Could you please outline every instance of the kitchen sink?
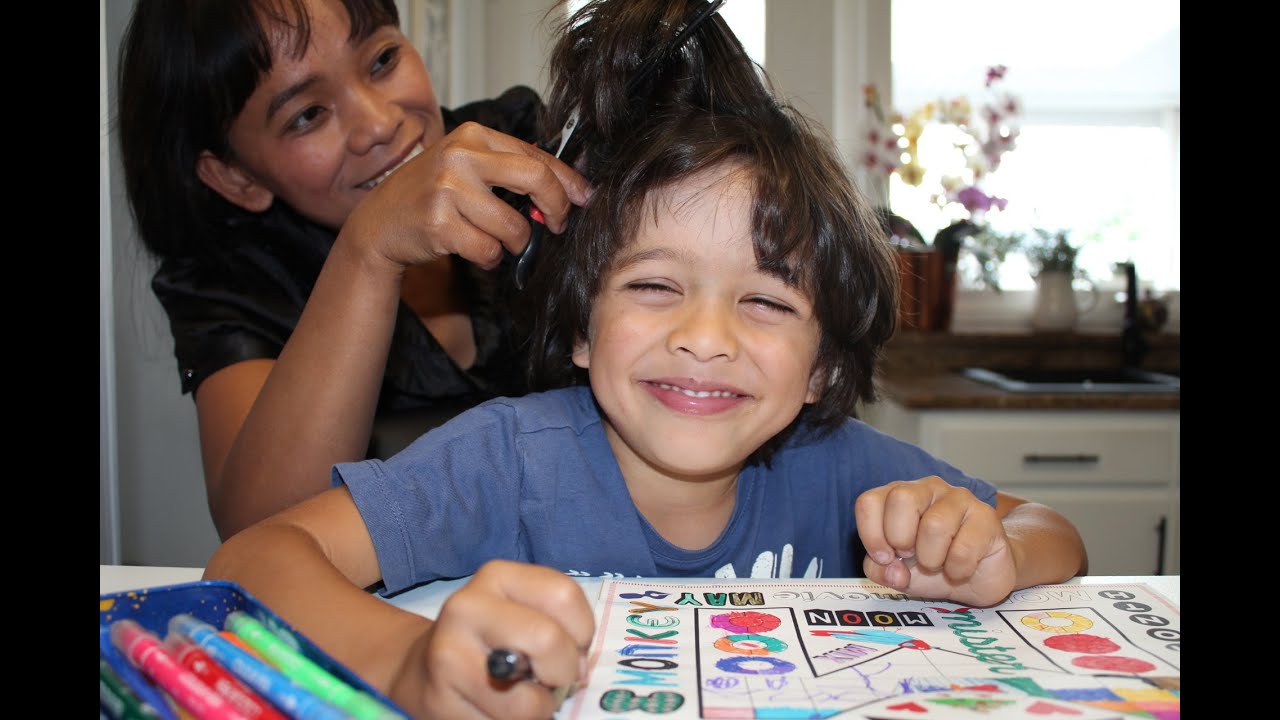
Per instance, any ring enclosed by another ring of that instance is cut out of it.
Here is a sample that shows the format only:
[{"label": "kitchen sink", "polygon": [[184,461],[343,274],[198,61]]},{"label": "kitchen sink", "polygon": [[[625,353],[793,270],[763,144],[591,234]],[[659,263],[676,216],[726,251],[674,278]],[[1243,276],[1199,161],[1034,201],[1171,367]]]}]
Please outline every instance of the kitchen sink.
[{"label": "kitchen sink", "polygon": [[1061,369],[1039,368],[984,368],[971,367],[961,369],[960,373],[970,378],[1011,392],[1044,393],[1180,393],[1180,377],[1173,373],[1148,371],[1135,368],[1079,368]]}]

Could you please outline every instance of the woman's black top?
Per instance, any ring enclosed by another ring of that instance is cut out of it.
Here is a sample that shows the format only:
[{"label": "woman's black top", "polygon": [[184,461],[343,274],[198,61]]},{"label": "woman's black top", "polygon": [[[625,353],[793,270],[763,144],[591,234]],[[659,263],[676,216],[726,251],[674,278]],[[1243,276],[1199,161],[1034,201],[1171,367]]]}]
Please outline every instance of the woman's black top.
[{"label": "woman's black top", "polygon": [[[242,217],[227,223],[226,244],[220,250],[225,262],[198,262],[191,259],[165,259],[152,278],[152,288],[169,317],[183,393],[193,392],[206,377],[227,366],[248,359],[277,358],[298,321],[337,233],[306,220],[279,201],[266,212]],[[513,286],[511,259],[488,271],[459,258],[454,265],[469,308],[477,349],[476,361],[468,370],[459,369],[404,301],[400,302],[378,405],[378,414],[431,409],[454,411],[498,395],[524,394],[526,363],[514,356],[508,307]],[[470,119],[526,141],[534,141],[541,102],[534,90],[516,86],[497,98],[443,110],[446,132]]]}]

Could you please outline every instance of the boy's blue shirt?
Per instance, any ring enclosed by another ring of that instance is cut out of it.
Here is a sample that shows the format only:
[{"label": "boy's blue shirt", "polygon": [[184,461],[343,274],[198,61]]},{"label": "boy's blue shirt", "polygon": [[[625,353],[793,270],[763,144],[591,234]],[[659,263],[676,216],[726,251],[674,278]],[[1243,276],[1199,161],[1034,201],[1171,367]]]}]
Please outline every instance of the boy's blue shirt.
[{"label": "boy's blue shirt", "polygon": [[994,508],[996,487],[852,418],[824,437],[798,432],[775,454],[770,469],[758,464],[742,469],[734,512],[721,536],[707,548],[690,552],[665,542],[635,508],[607,440],[598,408],[587,386],[487,401],[423,435],[396,456],[335,465],[332,477],[334,485],[346,483],[371,534],[388,594],[426,581],[471,575],[487,560],[500,558],[543,564],[577,576],[648,577],[858,577],[854,501],[862,491],[896,480],[914,480],[935,473],[951,484],[965,487]]}]

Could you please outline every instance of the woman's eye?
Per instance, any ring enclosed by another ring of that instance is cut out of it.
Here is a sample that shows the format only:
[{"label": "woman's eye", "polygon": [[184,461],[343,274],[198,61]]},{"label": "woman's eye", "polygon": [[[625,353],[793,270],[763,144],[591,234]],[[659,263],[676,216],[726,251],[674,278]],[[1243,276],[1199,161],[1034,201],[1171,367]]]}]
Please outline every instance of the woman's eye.
[{"label": "woman's eye", "polygon": [[292,132],[303,131],[315,125],[319,118],[326,110],[322,107],[317,105],[308,107],[294,117],[286,126],[286,130]]},{"label": "woman's eye", "polygon": [[395,65],[400,52],[400,46],[389,46],[376,56],[372,69],[372,73],[376,75],[387,70]]}]

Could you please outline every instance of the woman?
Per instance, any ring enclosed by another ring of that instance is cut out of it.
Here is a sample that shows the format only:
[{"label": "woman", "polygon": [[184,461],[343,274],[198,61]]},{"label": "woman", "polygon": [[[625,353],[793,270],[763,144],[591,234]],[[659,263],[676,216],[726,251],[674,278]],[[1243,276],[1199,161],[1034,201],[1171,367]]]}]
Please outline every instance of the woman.
[{"label": "woman", "polygon": [[523,370],[508,331],[509,255],[522,251],[531,231],[525,217],[494,192],[531,196],[552,232],[561,232],[571,205],[585,203],[590,187],[573,169],[532,145],[542,102],[526,87],[451,111],[440,108],[422,59],[400,30],[394,0],[138,0],[121,48],[119,128],[128,197],[143,245],[160,262],[151,285],[170,319],[183,389],[195,397],[209,509],[222,538],[328,487],[331,465],[366,457],[375,420],[410,410],[434,409],[445,415],[491,396],[523,392]]}]

